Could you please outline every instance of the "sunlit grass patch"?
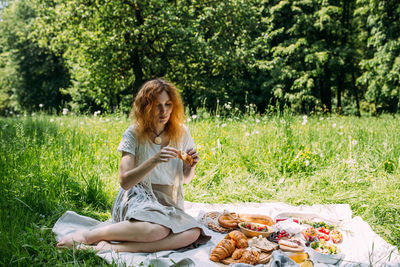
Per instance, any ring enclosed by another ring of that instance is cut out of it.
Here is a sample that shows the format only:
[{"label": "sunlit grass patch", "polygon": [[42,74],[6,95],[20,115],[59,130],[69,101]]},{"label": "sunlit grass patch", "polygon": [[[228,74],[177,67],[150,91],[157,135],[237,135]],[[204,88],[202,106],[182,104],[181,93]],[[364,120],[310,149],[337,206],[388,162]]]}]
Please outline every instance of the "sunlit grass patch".
[{"label": "sunlit grass patch", "polygon": [[[360,216],[370,224],[374,230],[390,243],[400,246],[400,182],[399,178],[400,142],[400,124],[398,118],[390,116],[374,117],[309,117],[284,115],[260,116],[253,112],[246,115],[222,116],[217,117],[203,112],[191,117],[187,122],[201,158],[196,171],[196,177],[185,189],[186,200],[211,203],[280,201],[294,205],[349,203],[355,215]],[[54,248],[55,240],[50,230],[54,223],[67,209],[102,220],[110,219],[110,209],[119,187],[117,174],[120,155],[116,150],[124,131],[130,125],[130,120],[123,116],[78,116],[66,115],[58,117],[37,115],[27,117],[0,119],[0,204],[0,265],[72,265],[77,263],[89,266],[105,264],[102,260],[86,252],[60,251]]]}]

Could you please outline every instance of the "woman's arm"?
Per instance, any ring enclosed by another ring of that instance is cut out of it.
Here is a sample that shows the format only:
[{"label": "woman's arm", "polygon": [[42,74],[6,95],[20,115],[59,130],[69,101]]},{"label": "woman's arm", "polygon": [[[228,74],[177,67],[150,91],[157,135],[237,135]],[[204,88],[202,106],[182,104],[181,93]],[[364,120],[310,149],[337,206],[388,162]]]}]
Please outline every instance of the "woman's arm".
[{"label": "woman's arm", "polygon": [[157,153],[152,157],[137,166],[136,158],[135,155],[125,152],[123,152],[122,157],[120,164],[119,175],[119,181],[121,186],[125,191],[137,184],[152,170],[160,163],[167,162],[171,159],[177,157],[177,150],[172,147],[164,147]]},{"label": "woman's arm", "polygon": [[197,164],[199,161],[199,156],[196,150],[194,149],[189,149],[187,152],[187,154],[191,155],[193,159],[193,163],[194,164],[190,165],[185,162],[184,161],[183,170],[184,179],[183,182],[184,184],[188,184],[194,177],[195,175],[195,168]]}]

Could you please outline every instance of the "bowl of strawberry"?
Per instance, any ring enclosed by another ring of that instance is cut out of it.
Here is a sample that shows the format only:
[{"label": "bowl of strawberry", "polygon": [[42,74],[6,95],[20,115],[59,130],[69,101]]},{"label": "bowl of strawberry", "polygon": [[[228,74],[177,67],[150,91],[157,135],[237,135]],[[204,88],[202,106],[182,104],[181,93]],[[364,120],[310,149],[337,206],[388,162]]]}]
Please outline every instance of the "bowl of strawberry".
[{"label": "bowl of strawberry", "polygon": [[243,222],[239,223],[239,225],[240,230],[248,237],[256,237],[262,235],[260,236],[266,237],[270,236],[272,233],[272,229],[270,228],[266,225],[257,223],[247,222]]}]

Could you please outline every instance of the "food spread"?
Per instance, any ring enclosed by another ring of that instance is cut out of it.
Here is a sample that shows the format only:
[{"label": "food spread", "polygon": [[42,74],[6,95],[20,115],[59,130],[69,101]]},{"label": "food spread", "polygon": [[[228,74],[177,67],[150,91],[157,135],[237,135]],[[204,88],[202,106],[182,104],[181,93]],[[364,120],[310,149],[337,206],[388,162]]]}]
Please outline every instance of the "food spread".
[{"label": "food spread", "polygon": [[[257,214],[241,214],[225,211],[213,222],[217,221],[218,227],[210,227],[211,230],[223,232],[215,229],[221,228],[225,229],[229,232],[225,237],[214,249],[210,255],[210,260],[225,264],[240,263],[245,263],[253,265],[269,262],[273,250],[280,250],[298,263],[307,266],[313,266],[313,260],[322,262],[330,257],[334,257],[340,260],[340,250],[339,246],[343,239],[343,235],[337,226],[321,221],[308,221],[297,218],[279,218],[272,220],[269,216]],[[261,225],[260,221],[266,223]],[[322,257],[319,255],[326,255]]]}]

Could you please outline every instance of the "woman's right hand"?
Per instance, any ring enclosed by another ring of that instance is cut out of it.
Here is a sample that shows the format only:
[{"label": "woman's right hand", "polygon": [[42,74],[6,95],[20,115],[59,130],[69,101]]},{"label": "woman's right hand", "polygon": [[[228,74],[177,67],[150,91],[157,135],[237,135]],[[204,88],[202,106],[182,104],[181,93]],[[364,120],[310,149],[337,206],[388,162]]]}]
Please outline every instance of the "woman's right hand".
[{"label": "woman's right hand", "polygon": [[165,147],[164,147],[157,153],[153,156],[154,161],[157,163],[162,163],[167,162],[171,159],[178,157],[178,151],[176,148],[167,146]]}]

